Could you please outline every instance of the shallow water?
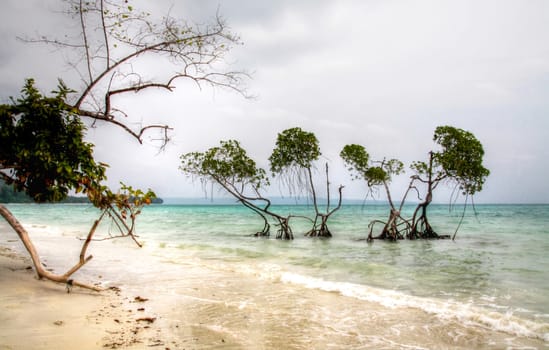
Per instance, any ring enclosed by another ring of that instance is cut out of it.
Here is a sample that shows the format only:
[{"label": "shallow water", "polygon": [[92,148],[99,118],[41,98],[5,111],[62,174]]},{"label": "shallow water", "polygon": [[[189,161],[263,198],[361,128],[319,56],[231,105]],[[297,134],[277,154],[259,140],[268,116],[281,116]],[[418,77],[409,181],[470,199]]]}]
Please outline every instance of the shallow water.
[{"label": "shallow water", "polygon": [[[455,240],[430,241],[378,242],[371,244],[364,241],[369,220],[386,217],[387,209],[383,205],[345,206],[334,215],[329,225],[335,237],[329,240],[304,238],[298,233],[307,231],[307,222],[296,222],[296,239],[290,242],[249,236],[262,227],[262,221],[243,207],[228,205],[156,205],[145,209],[138,222],[139,238],[145,242],[145,251],[133,248],[128,241],[94,242],[92,251],[96,257],[81,273],[95,275],[100,270],[104,283],[119,282],[136,291],[142,290],[170,301],[156,306],[166,313],[165,320],[169,327],[178,322],[202,320],[214,334],[224,334],[223,340],[237,348],[253,348],[261,343],[264,349],[284,345],[290,348],[506,348],[548,348],[549,341],[549,205],[478,205],[476,215],[469,209]],[[78,242],[71,237],[85,235],[98,212],[87,205],[10,205],[9,207],[39,241],[39,249],[53,267],[65,264],[67,258],[53,254],[63,241],[70,239],[75,248],[67,255],[76,259]],[[435,206],[430,210],[432,223],[439,234],[453,234],[462,212],[449,212],[447,206]],[[278,212],[306,213],[312,209],[306,206],[276,206]],[[172,327],[173,334],[181,339],[194,336]],[[101,228],[103,234],[109,231],[108,225]],[[2,244],[16,244],[12,238],[9,243],[2,239]]]}]

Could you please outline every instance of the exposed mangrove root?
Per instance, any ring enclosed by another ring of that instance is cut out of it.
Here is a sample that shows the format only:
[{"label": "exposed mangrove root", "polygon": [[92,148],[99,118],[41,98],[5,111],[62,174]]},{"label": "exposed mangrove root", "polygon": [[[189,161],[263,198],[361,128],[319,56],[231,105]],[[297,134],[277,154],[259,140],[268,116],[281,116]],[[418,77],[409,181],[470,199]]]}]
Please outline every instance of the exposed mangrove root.
[{"label": "exposed mangrove root", "polygon": [[448,239],[452,237],[449,235],[440,235],[436,233],[430,224],[425,216],[421,216],[416,222],[413,227],[407,238],[412,239]]},{"label": "exposed mangrove root", "polygon": [[269,237],[270,235],[270,225],[267,220],[268,219],[264,218],[265,222],[264,221],[264,226],[262,230],[257,232],[252,236],[256,237]]},{"label": "exposed mangrove root", "polygon": [[[395,241],[407,239],[411,240],[420,239],[448,239],[452,237],[449,235],[440,235],[435,232],[430,225],[422,224],[418,222],[418,227],[412,227],[407,219],[398,223],[391,221],[386,222],[381,220],[374,220],[368,225],[369,231],[367,239],[368,243],[374,240],[382,240]],[[381,233],[376,236],[373,235],[375,225],[380,223],[383,227]]]},{"label": "exposed mangrove root", "polygon": [[[328,218],[329,215],[321,214],[317,214],[314,224],[312,229],[305,234],[306,237],[310,237],[331,238],[332,234],[329,229],[327,224]],[[318,221],[320,217],[320,224],[318,224]]]},{"label": "exposed mangrove root", "polygon": [[[330,210],[330,184],[328,180],[329,176],[328,171],[328,165],[326,164],[326,187],[327,194],[326,213],[321,213],[319,209],[315,197],[314,202],[316,215],[314,220],[312,229],[305,234],[306,237],[310,237],[329,238],[333,237],[332,233],[328,227],[328,221],[329,217],[341,208],[342,202],[342,191],[344,186],[340,185],[338,189],[339,198],[338,203],[336,207]],[[312,182],[312,176],[311,179]]]},{"label": "exposed mangrove root", "polygon": [[[452,237],[449,235],[441,235],[437,234],[429,223],[426,216],[421,216],[414,222],[401,216],[399,211],[391,210],[391,213],[387,221],[377,220],[373,220],[369,225],[369,232],[367,241],[380,240],[396,241],[406,239],[412,240],[419,239],[447,239]],[[376,224],[381,224],[383,227],[379,235],[375,236],[373,234]]]},{"label": "exposed mangrove root", "polygon": [[[371,242],[374,239],[394,241],[401,240],[409,237],[408,236],[412,226],[408,220],[403,218],[398,210],[391,209],[389,217],[387,221],[375,220],[369,223],[369,234],[367,240]],[[373,236],[373,230],[376,224],[382,224],[383,226],[380,234],[376,236]]]},{"label": "exposed mangrove root", "polygon": [[277,217],[279,229],[277,231],[276,239],[293,240],[294,238],[293,232],[289,224],[289,218],[279,217]]}]

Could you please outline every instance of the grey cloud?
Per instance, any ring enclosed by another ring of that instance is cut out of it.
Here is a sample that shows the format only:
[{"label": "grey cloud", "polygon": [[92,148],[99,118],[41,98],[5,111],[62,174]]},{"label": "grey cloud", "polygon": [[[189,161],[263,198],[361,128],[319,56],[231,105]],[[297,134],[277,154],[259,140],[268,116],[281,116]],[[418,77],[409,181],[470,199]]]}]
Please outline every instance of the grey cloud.
[{"label": "grey cloud", "polygon": [[[524,201],[549,202],[549,184],[544,180],[549,169],[547,132],[549,125],[549,4],[546,0],[517,1],[513,0],[409,1],[390,0],[298,1],[210,0],[158,1],[135,0],[156,13],[162,13],[172,7],[170,14],[201,23],[212,17],[218,9],[233,30],[241,35],[244,45],[235,48],[229,59],[237,65],[256,72],[249,86],[260,97],[253,102],[225,92],[200,91],[183,84],[171,95],[156,96],[144,103],[138,100],[127,100],[129,111],[139,119],[147,113],[163,116],[175,127],[174,142],[163,156],[155,158],[153,151],[139,149],[118,130],[96,129],[89,136],[98,142],[97,157],[112,164],[109,175],[113,184],[128,177],[143,187],[161,187],[160,195],[200,195],[200,190],[185,181],[176,171],[177,154],[213,146],[221,139],[238,138],[260,162],[269,155],[277,133],[286,127],[301,126],[316,132],[324,152],[338,168],[337,152],[346,143],[363,143],[375,157],[397,157],[406,162],[423,158],[432,145],[432,132],[437,125],[449,124],[472,131],[485,144],[487,165],[493,170],[484,192],[479,194],[478,201]],[[17,92],[28,73],[54,85],[56,77],[69,75],[57,53],[38,48],[28,48],[9,39],[14,33],[52,30],[52,18],[47,15],[51,1],[4,1],[0,19],[1,36],[5,43],[0,49],[1,98]],[[344,171],[333,169],[339,177],[332,182],[345,182],[347,197],[361,197],[363,188],[350,182]],[[152,174],[164,174],[161,182],[154,183],[155,176],[138,177],[144,167]],[[113,156],[112,139],[122,153],[136,156]],[[518,178],[525,180],[523,188],[516,186]]]}]

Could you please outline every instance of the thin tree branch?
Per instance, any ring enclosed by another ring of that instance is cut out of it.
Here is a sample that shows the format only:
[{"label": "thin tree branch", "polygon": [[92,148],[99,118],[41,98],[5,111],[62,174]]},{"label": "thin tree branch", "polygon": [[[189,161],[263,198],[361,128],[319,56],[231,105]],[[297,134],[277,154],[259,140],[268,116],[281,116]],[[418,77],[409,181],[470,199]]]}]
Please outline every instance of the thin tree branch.
[{"label": "thin tree branch", "polygon": [[91,67],[91,60],[89,51],[89,47],[87,35],[86,27],[84,19],[84,12],[82,4],[82,0],[80,0],[79,5],[79,14],[82,33],[82,36],[84,43],[86,58],[86,63],[89,76],[89,82],[92,82],[93,78]]},{"label": "thin tree branch", "polygon": [[106,58],[105,56],[106,62],[106,68],[107,70],[110,66],[110,48],[109,41],[106,28],[105,17],[104,0],[101,0],[100,3],[101,20],[102,24],[102,30],[104,39],[106,54]]}]

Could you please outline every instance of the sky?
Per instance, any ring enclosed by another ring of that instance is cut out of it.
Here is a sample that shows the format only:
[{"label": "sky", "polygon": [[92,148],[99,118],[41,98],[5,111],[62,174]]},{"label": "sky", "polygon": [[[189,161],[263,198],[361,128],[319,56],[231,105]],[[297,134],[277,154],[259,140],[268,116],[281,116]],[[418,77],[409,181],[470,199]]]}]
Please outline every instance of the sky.
[{"label": "sky", "polygon": [[[546,180],[549,166],[549,1],[543,0],[353,0],[331,1],[323,0],[279,1],[229,0],[134,1],[135,6],[143,5],[160,16],[166,13],[197,23],[206,23],[219,11],[233,32],[239,35],[243,44],[232,48],[226,62],[233,67],[251,72],[253,76],[246,83],[254,99],[246,99],[237,93],[182,83],[171,93],[145,93],[120,101],[136,122],[152,116],[173,127],[172,140],[165,151],[160,153],[148,136],[143,146],[119,129],[109,125],[88,130],[88,137],[95,145],[95,158],[109,164],[109,183],[115,187],[121,181],[134,186],[153,189],[161,197],[198,197],[204,195],[200,183],[186,177],[178,170],[180,154],[203,150],[218,145],[220,140],[237,139],[261,167],[268,168],[268,158],[274,146],[277,134],[287,128],[298,127],[314,133],[319,140],[322,156],[319,168],[329,162],[331,187],[344,184],[344,198],[363,199],[368,191],[365,184],[352,180],[338,155],[345,144],[363,144],[374,159],[398,158],[407,165],[416,160],[427,160],[428,152],[436,147],[431,138],[438,125],[451,125],[472,132],[484,146],[486,167],[491,171],[483,190],[475,196],[476,203],[549,203],[549,184]],[[75,81],[75,72],[66,64],[67,54],[49,47],[33,45],[16,40],[16,36],[61,35],[71,27],[57,10],[62,2],[40,0],[3,0],[0,13],[0,99],[5,104],[10,96],[17,96],[26,77],[34,77],[43,92],[54,89],[59,77],[69,82]],[[400,198],[409,180],[409,172],[393,180],[393,197]],[[437,202],[448,202],[450,189],[443,189],[434,195]],[[269,194],[283,194],[275,181]],[[155,70],[155,62],[151,62],[144,69]],[[373,196],[382,201],[383,193]]]}]

